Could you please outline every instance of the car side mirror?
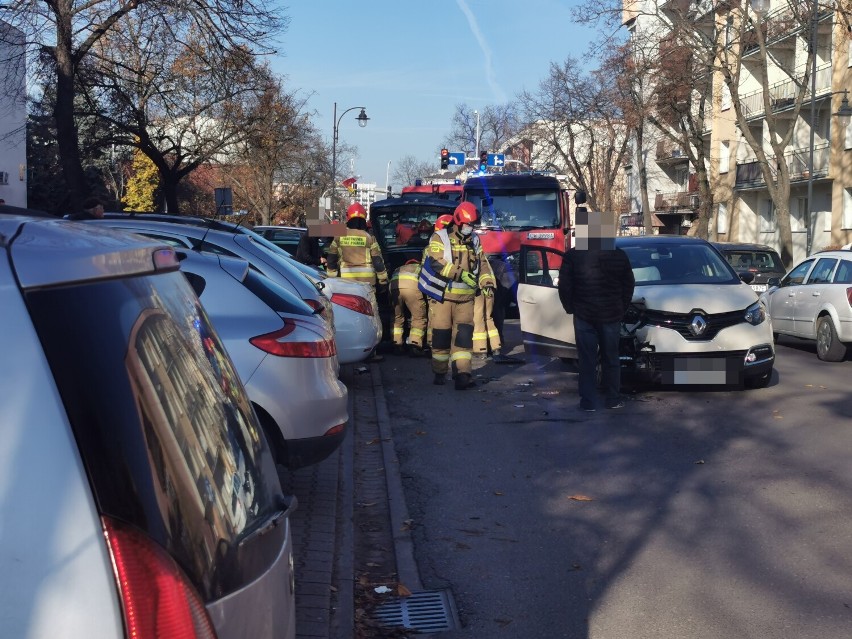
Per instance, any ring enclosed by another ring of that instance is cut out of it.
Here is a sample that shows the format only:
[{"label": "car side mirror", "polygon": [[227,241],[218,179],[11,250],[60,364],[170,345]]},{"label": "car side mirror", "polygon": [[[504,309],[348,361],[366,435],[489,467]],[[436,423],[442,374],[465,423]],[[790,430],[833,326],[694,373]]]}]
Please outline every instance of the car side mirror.
[{"label": "car side mirror", "polygon": [[749,284],[754,280],[755,274],[747,271],[743,271],[738,273],[739,277],[744,283]]},{"label": "car side mirror", "polygon": [[767,286],[768,288],[775,287],[780,287],[781,282],[780,278],[776,277],[770,277],[767,281]]}]

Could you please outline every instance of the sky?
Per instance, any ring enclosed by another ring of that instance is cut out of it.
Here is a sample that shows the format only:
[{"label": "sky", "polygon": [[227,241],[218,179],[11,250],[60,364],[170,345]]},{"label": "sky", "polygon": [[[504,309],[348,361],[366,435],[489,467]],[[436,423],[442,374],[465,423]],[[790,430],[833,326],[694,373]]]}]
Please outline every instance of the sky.
[{"label": "sky", "polygon": [[[413,156],[419,161],[432,161],[438,171],[440,144],[449,133],[456,104],[465,103],[473,110],[510,101],[523,89],[534,90],[548,74],[551,61],[560,63],[570,56],[583,60],[595,35],[591,28],[571,22],[571,10],[580,0],[430,0],[424,3],[410,0],[363,0],[357,3],[340,0],[292,0],[283,10],[290,20],[287,32],[280,39],[277,55],[270,60],[273,70],[286,77],[286,86],[308,99],[307,110],[315,112],[314,122],[330,144],[333,132],[333,108],[336,101],[338,118],[349,107],[365,107],[370,121],[361,129],[355,119],[360,110],[349,111],[340,121],[338,142],[358,147],[353,170],[360,183],[374,182],[383,189],[389,180],[396,192],[404,185],[393,184],[394,165],[405,156]],[[340,181],[349,175],[349,162],[337,167]]]}]

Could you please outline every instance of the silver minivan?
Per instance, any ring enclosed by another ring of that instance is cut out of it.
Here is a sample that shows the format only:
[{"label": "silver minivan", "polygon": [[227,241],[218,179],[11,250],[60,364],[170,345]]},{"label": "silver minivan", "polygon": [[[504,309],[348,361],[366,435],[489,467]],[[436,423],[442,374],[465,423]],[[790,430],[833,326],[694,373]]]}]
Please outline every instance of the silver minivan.
[{"label": "silver minivan", "polygon": [[237,374],[204,310],[181,272],[174,249],[161,243],[63,220],[0,216],[0,439],[0,540],[0,616],[3,636],[37,638],[212,637],[295,637],[292,543],[288,518],[295,502],[283,494],[268,445]]}]

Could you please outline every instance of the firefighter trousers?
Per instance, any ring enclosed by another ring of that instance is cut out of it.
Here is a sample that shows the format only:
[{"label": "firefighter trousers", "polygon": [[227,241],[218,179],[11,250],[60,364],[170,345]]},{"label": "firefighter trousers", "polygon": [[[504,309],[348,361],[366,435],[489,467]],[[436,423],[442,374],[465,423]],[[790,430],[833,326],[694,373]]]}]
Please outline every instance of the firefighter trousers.
[{"label": "firefighter trousers", "polygon": [[453,376],[460,373],[471,373],[472,369],[471,357],[473,329],[473,318],[474,300],[461,302],[429,300],[429,323],[431,331],[432,369],[435,374],[445,374],[451,367]]},{"label": "firefighter trousers", "polygon": [[425,296],[417,289],[404,289],[395,292],[393,303],[394,307],[393,338],[393,344],[402,346],[405,342],[405,309],[408,309],[410,316],[410,323],[408,337],[408,343],[423,349],[427,320],[427,308]]},{"label": "firefighter trousers", "polygon": [[487,354],[490,348],[492,352],[501,348],[501,342],[499,333],[492,317],[494,302],[494,295],[488,296],[481,294],[475,298],[474,305],[473,353],[482,353]]}]

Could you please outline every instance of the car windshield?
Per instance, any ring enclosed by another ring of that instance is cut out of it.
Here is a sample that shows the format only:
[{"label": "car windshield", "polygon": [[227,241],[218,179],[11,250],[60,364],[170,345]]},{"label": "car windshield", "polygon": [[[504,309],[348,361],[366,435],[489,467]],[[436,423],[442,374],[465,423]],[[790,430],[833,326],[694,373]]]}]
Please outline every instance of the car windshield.
[{"label": "car windshield", "polygon": [[708,245],[691,242],[650,245],[646,243],[626,244],[618,244],[627,253],[632,266],[637,286],[663,284],[736,284],[740,281],[733,269]]},{"label": "car windshield", "polygon": [[731,250],[725,249],[723,254],[730,265],[736,270],[747,270],[751,272],[765,272],[784,273],[785,270],[778,254],[773,251],[761,250]]},{"label": "car windshield", "polygon": [[466,192],[466,200],[473,202],[480,211],[480,225],[485,228],[517,231],[544,228],[557,228],[559,224],[559,193],[555,190],[542,189],[536,190],[471,190]]}]

